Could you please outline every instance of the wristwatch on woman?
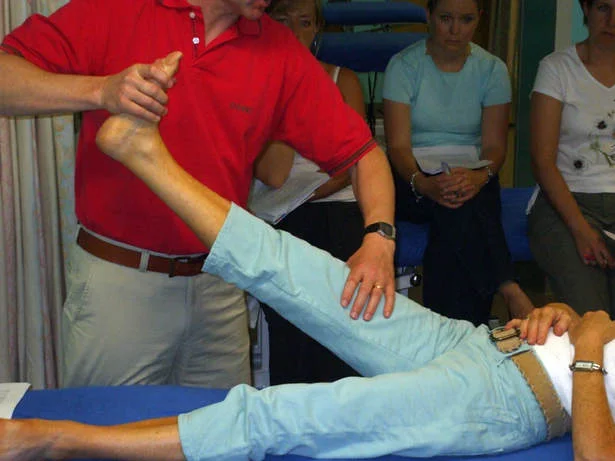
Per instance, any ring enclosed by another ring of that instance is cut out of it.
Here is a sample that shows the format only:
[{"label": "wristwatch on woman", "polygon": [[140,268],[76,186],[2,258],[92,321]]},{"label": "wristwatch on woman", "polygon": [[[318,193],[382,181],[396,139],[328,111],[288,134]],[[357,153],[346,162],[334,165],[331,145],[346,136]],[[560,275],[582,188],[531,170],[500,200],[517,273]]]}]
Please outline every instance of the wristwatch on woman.
[{"label": "wristwatch on woman", "polygon": [[487,179],[486,183],[488,183],[495,175],[495,174],[491,168],[488,165],[483,168],[486,170],[487,174]]}]

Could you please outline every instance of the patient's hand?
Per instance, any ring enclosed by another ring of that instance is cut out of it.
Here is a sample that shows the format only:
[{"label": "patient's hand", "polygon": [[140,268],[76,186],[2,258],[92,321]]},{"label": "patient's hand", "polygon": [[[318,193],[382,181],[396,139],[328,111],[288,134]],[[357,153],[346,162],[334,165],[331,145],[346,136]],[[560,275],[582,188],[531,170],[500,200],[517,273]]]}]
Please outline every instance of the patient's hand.
[{"label": "patient's hand", "polygon": [[584,314],[580,321],[571,327],[569,332],[571,343],[575,345],[578,341],[592,339],[601,343],[605,344],[615,339],[615,323],[610,318],[608,313],[604,311],[589,311]]},{"label": "patient's hand", "polygon": [[571,327],[579,321],[579,317],[574,310],[567,305],[562,303],[550,303],[543,307],[534,309],[525,319],[513,319],[506,324],[505,328],[519,328],[521,338],[526,340],[530,344],[537,344],[541,345],[545,343],[550,328],[552,328],[555,335],[560,336],[567,332]]}]

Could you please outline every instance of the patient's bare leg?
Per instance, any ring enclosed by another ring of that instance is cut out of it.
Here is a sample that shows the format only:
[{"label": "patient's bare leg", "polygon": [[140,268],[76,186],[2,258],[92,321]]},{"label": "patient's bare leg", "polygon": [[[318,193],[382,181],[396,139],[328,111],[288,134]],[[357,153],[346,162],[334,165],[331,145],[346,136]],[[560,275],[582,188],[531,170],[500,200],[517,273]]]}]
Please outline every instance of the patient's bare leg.
[{"label": "patient's bare leg", "polygon": [[24,420],[0,420],[0,461],[31,461],[49,459],[54,460],[80,458],[163,461],[185,461],[181,447],[176,417],[170,417],[112,426],[101,427],[66,421],[51,421],[34,419]]},{"label": "patient's bare leg", "polygon": [[[109,117],[98,132],[96,138],[96,142],[99,148],[108,155],[130,167],[130,163],[134,161],[137,156],[147,159],[149,155],[159,153],[169,153],[165,150],[161,150],[159,145],[163,143],[158,130],[158,124],[154,123],[126,114],[120,114]],[[181,56],[181,52],[173,52],[164,58],[158,60],[153,64],[159,66],[170,78],[177,72]]]},{"label": "patient's bare leg", "polygon": [[31,430],[26,422],[4,420],[0,420],[0,461],[23,461],[40,460],[44,459],[49,455],[48,451],[50,447],[51,443],[40,435],[37,431]]},{"label": "patient's bare leg", "polygon": [[[101,150],[124,165],[136,175],[176,213],[195,233],[204,244],[211,247],[228,214],[231,203],[200,183],[178,165],[170,154],[159,133],[157,124],[145,121],[129,115],[114,115],[105,122],[97,134],[96,142]],[[170,76],[177,70],[179,55],[173,53],[163,60],[159,61],[162,67],[168,70]]]}]

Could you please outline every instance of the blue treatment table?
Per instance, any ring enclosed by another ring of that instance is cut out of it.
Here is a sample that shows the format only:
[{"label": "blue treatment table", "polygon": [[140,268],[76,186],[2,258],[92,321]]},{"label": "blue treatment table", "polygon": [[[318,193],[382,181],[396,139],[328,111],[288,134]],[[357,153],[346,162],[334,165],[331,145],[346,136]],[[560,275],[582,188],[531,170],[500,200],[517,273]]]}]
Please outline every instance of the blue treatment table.
[{"label": "blue treatment table", "polygon": [[[171,416],[217,402],[224,398],[227,391],[173,386],[125,386],[123,387],[100,387],[29,391],[18,405],[14,413],[14,418],[41,418],[55,420],[71,420],[94,424],[105,425],[122,423],[150,418]],[[431,458],[432,461],[472,460],[479,461],[542,461],[546,460],[573,461],[573,456],[570,436],[566,436],[529,449],[511,453],[494,456],[464,457],[441,457]],[[267,460],[306,460],[304,457],[287,455],[285,456],[268,456]],[[377,459],[384,461],[411,459],[392,456],[386,456]]]}]

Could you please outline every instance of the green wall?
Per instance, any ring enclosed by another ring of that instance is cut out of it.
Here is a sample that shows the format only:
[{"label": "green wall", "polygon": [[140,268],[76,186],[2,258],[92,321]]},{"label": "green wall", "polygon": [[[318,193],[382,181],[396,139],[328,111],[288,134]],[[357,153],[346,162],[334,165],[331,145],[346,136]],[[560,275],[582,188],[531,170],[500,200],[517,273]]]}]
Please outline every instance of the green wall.
[{"label": "green wall", "polygon": [[[531,171],[529,148],[530,131],[529,120],[529,97],[533,84],[538,64],[542,57],[553,51],[554,47],[556,8],[556,0],[524,0],[522,16],[522,37],[520,45],[520,71],[519,80],[517,128],[517,152],[515,166],[515,185],[521,187],[535,184]],[[583,23],[583,15],[578,1],[574,0],[571,29],[571,43],[577,43],[587,38],[587,31]]]},{"label": "green wall", "polygon": [[519,86],[517,94],[517,149],[515,161],[515,171],[514,184],[519,187],[528,186],[535,184],[531,170],[529,149],[530,133],[529,119],[530,105],[529,98],[539,63],[542,58],[554,50],[556,14],[556,0],[524,0],[522,4],[521,19],[521,35],[519,51],[520,64],[519,69]]},{"label": "green wall", "polygon": [[583,15],[579,3],[575,0],[574,5],[573,17],[572,24],[572,42],[575,43],[582,41],[587,37],[587,30],[583,23]]}]

